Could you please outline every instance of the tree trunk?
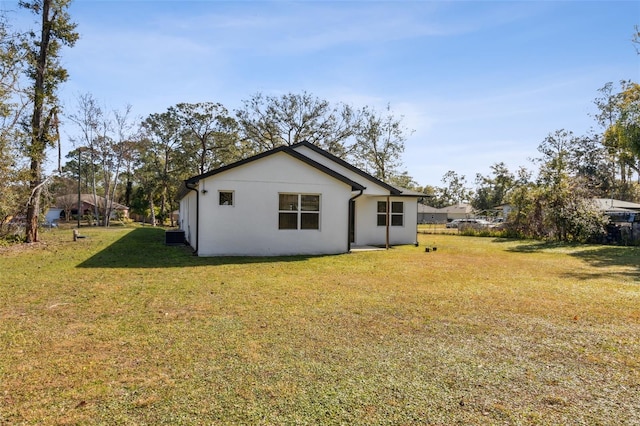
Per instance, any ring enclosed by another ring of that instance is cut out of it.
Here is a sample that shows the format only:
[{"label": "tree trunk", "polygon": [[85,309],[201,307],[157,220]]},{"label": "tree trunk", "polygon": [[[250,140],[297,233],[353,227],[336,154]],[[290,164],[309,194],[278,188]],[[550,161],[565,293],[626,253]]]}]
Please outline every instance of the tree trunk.
[{"label": "tree trunk", "polygon": [[104,187],[104,196],[105,202],[103,215],[102,226],[108,227],[111,210],[110,202],[111,196],[111,182],[109,178],[109,174],[105,164],[103,165]]},{"label": "tree trunk", "polygon": [[120,176],[120,170],[122,159],[122,153],[119,153],[118,158],[115,169],[115,175],[113,181],[113,186],[110,197],[107,197],[107,201],[108,209],[105,215],[106,227],[110,226],[111,213],[114,209],[115,199],[118,185],[118,181]]},{"label": "tree trunk", "polygon": [[162,194],[161,198],[160,215],[162,221],[164,222],[164,220],[166,217],[166,188],[164,188]]},{"label": "tree trunk", "polygon": [[26,232],[25,239],[27,243],[32,243],[38,241],[38,216],[40,201],[41,187],[36,187],[33,193],[27,206],[26,223]]},{"label": "tree trunk", "polygon": [[52,23],[49,19],[49,13],[51,0],[43,0],[42,5],[42,17],[41,36],[34,76],[34,99],[33,114],[31,120],[31,137],[30,156],[31,160],[30,175],[30,188],[32,192],[27,205],[25,239],[27,243],[38,242],[38,217],[41,191],[40,187],[42,171],[41,167],[46,145],[46,130],[43,126],[44,97],[45,73],[50,40]]},{"label": "tree trunk", "polygon": [[127,180],[125,194],[125,203],[123,203],[127,206],[130,206],[130,202],[132,191],[132,183],[130,180],[130,174],[127,175]]},{"label": "tree trunk", "polygon": [[94,218],[96,224],[99,223],[99,210],[97,194],[96,172],[95,161],[95,156],[93,146],[91,146],[91,158],[92,182],[91,180],[92,186],[92,191],[94,206]]},{"label": "tree trunk", "polygon": [[149,201],[150,213],[151,222],[152,226],[156,227],[155,209],[153,199],[153,195],[150,195]]},{"label": "tree trunk", "polygon": [[[56,3],[52,0],[41,0],[37,2],[19,1],[19,5],[31,10],[36,14],[41,16],[40,37],[34,44],[34,52],[30,48],[26,49],[27,56],[33,54],[34,62],[29,62],[25,72],[33,82],[32,102],[33,108],[29,129],[29,141],[22,147],[27,153],[31,163],[30,168],[29,184],[31,192],[27,205],[25,240],[30,243],[38,241],[38,216],[40,208],[40,199],[44,183],[42,173],[42,166],[46,156],[46,149],[49,142],[50,131],[57,120],[55,90],[58,83],[66,80],[66,71],[60,67],[57,61],[58,42],[72,46],[77,38],[77,33],[72,32],[75,25],[69,22],[66,13],[59,9],[52,12],[52,4],[63,8],[67,7],[67,2]],[[51,107],[47,113],[47,106]]]}]

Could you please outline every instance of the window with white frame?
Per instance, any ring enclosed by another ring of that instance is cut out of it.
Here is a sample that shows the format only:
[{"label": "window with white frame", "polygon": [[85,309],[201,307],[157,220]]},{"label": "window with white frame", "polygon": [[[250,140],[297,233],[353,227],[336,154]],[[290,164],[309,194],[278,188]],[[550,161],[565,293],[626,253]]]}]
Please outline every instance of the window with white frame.
[{"label": "window with white frame", "polygon": [[[404,226],[404,202],[397,202],[393,201],[395,202],[391,202],[391,209],[390,213],[391,221],[391,226]],[[386,220],[387,216],[387,201],[377,201],[377,226],[386,226],[387,224]]]},{"label": "window with white frame", "polygon": [[233,191],[219,191],[219,205],[224,206],[233,206],[234,201],[233,198],[233,194],[234,195]]},{"label": "window with white frame", "polygon": [[308,230],[319,230],[320,204],[320,195],[314,194],[301,194],[281,193],[279,196],[279,229]]}]

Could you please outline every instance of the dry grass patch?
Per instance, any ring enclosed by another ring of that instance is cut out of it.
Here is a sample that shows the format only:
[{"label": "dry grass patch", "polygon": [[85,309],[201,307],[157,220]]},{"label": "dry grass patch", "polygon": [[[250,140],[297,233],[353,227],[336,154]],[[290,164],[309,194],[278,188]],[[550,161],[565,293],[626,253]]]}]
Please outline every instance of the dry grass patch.
[{"label": "dry grass patch", "polygon": [[[88,238],[73,244],[66,232],[45,233],[46,246],[13,252],[3,252],[0,262],[0,423],[21,424],[597,424],[633,424],[640,421],[637,399],[640,389],[640,271],[637,248],[557,245],[441,235],[420,235],[422,247],[399,247],[386,252],[366,252],[335,256],[276,258],[196,258],[183,248],[162,246],[162,230],[148,229],[86,230]],[[436,252],[424,253],[424,245],[438,247]]]}]

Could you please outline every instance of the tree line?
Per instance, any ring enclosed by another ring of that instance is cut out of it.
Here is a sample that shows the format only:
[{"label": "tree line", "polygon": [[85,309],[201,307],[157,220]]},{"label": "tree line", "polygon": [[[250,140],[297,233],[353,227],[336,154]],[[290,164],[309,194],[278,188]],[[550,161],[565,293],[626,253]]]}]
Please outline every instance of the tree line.
[{"label": "tree line", "polygon": [[[171,220],[176,204],[176,191],[184,179],[274,148],[309,141],[388,183],[424,192],[425,202],[437,207],[467,201],[480,211],[508,202],[517,208],[512,220],[513,230],[522,236],[584,239],[586,234],[604,225],[583,200],[596,196],[640,200],[638,177],[640,170],[640,85],[631,81],[605,84],[595,102],[598,112],[594,118],[602,131],[579,137],[564,129],[551,133],[538,147],[539,156],[533,162],[538,174],[523,167],[511,172],[501,161],[492,166],[490,175],[476,175],[474,190],[464,177],[451,170],[443,176],[441,186],[419,186],[403,167],[401,159],[408,136],[412,133],[388,105],[381,111],[369,106],[357,107],[342,103],[332,103],[307,92],[270,95],[258,92],[243,101],[240,108],[232,112],[217,102],[179,103],[143,118],[133,117],[131,106],[110,110],[90,93],[78,95],[76,105],[64,112],[56,93],[68,76],[60,62],[61,48],[72,47],[79,37],[67,11],[69,0],[31,0],[18,3],[39,18],[39,29],[22,34],[13,32],[6,18],[0,21],[0,234],[11,218],[25,217],[24,241],[38,241],[38,222],[45,207],[53,202],[53,196],[83,192],[106,200],[102,207],[95,203],[92,220],[109,227],[112,209],[116,202],[129,206],[132,212],[150,218],[151,222]],[[73,149],[61,165],[59,125],[62,119],[74,126]],[[47,151],[58,146],[58,168],[48,176],[44,171]],[[67,197],[68,213],[78,198]],[[640,33],[637,27],[632,40],[637,47]],[[583,230],[585,223],[593,223],[589,231]]]},{"label": "tree line", "polygon": [[[176,207],[175,192],[184,179],[282,145],[292,145],[304,140],[317,145],[367,171],[379,179],[403,185],[411,179],[401,168],[401,158],[406,138],[411,132],[388,105],[382,112],[368,106],[358,108],[342,103],[332,103],[306,92],[274,96],[257,93],[243,102],[243,107],[233,112],[216,102],[180,103],[143,118],[133,117],[131,105],[120,109],[107,109],[90,93],[79,95],[75,106],[64,112],[56,93],[69,76],[60,63],[61,47],[73,47],[79,36],[67,11],[69,0],[33,0],[20,2],[20,7],[30,11],[40,20],[39,29],[24,34],[12,33],[7,19],[0,20],[0,70],[3,74],[0,96],[0,107],[2,131],[0,138],[0,228],[11,219],[24,216],[26,242],[38,241],[38,222],[55,195],[86,193],[104,201],[102,206],[95,202],[91,215],[94,221],[108,227],[115,202],[129,206],[132,212],[163,222]],[[44,171],[47,151],[60,145],[59,127],[61,119],[71,123],[75,131],[71,141],[74,148],[66,157],[66,163],[62,165],[59,151],[57,172],[47,176]],[[76,198],[69,196],[63,201],[68,214]]]},{"label": "tree line", "polygon": [[[402,119],[395,116],[389,107],[382,113],[368,107],[357,109],[345,104],[333,104],[305,92],[271,97],[258,92],[244,103],[244,107],[232,114],[222,104],[211,102],[177,104],[160,113],[154,113],[140,120],[131,117],[130,108],[105,112],[90,93],[79,97],[77,110],[67,117],[80,131],[73,141],[76,148],[69,153],[55,192],[70,192],[79,176],[86,192],[105,197],[109,207],[114,201],[130,206],[134,213],[150,216],[151,222],[170,220],[170,212],[177,208],[176,193],[182,181],[188,178],[274,148],[306,141],[317,145],[363,169],[382,180],[402,185],[409,179],[406,172],[400,172],[400,160],[408,130],[402,126]],[[100,217],[103,225],[108,226],[109,211],[96,212],[95,216]]]},{"label": "tree line", "polygon": [[537,146],[538,156],[531,159],[537,170],[529,170],[523,167],[511,172],[503,161],[493,164],[489,175],[476,174],[475,189],[470,188],[465,176],[449,171],[442,178],[443,185],[439,187],[428,186],[422,189],[430,196],[427,203],[436,207],[465,202],[471,204],[476,210],[490,215],[497,205],[509,204],[514,210],[507,224],[514,237],[549,238],[565,241],[597,241],[604,235],[608,221],[593,202],[593,198],[611,198],[626,201],[640,201],[640,84],[630,81],[621,81],[618,86],[608,83],[603,86],[594,101],[597,109],[594,119],[600,130],[584,135],[575,135],[572,131],[561,129],[551,133]]}]

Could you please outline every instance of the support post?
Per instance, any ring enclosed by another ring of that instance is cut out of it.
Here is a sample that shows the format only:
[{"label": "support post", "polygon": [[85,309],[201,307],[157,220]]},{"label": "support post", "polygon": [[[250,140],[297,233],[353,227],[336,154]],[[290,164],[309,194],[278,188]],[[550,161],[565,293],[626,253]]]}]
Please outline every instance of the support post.
[{"label": "support post", "polygon": [[[82,208],[81,203],[81,155],[82,151],[81,148],[78,148],[78,192],[77,215],[77,225],[78,229],[80,227],[81,217],[81,212]],[[74,241],[76,241],[76,233],[74,233]]]},{"label": "support post", "polygon": [[390,213],[391,209],[390,200],[390,196],[387,196],[386,201],[386,249],[388,250],[390,247]]}]

